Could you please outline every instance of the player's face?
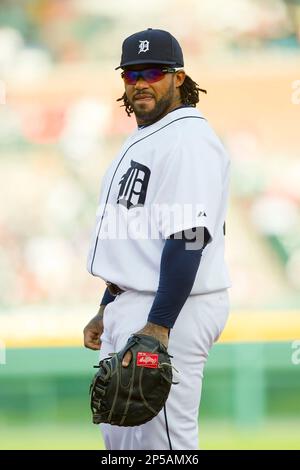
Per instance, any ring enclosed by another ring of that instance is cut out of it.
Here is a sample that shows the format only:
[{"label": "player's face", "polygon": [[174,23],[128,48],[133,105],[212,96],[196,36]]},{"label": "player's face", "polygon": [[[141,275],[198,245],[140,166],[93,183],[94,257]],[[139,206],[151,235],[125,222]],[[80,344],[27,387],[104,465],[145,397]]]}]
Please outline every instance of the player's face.
[{"label": "player's face", "polygon": [[[134,85],[129,84],[125,82],[125,90],[128,100],[134,111],[138,124],[143,124],[152,122],[163,116],[181,103],[179,87],[183,82],[186,74],[182,71],[174,73],[165,73],[162,79],[153,83],[148,82],[140,76]],[[144,64],[127,67],[131,70],[141,70],[154,68],[158,65]]]}]

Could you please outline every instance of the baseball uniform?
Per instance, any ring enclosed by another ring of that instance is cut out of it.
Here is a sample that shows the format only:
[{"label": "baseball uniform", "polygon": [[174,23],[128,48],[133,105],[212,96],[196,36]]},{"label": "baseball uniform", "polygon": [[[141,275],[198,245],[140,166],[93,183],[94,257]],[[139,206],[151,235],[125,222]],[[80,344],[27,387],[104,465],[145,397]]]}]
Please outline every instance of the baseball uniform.
[{"label": "baseball uniform", "polygon": [[[228,200],[229,173],[230,163],[226,151],[206,120],[197,109],[190,107],[179,107],[151,125],[136,129],[124,144],[103,178],[94,232],[89,253],[87,267],[90,273],[115,284],[125,291],[106,306],[100,358],[119,350],[124,346],[129,336],[143,327],[147,321],[158,288],[162,254],[167,240],[174,234],[184,232],[196,227],[204,227],[208,235],[208,243],[202,253],[201,262],[190,293],[171,330],[168,351],[173,357],[173,363],[178,371],[174,376],[179,385],[173,385],[165,408],[151,421],[141,426],[130,428],[124,428],[103,424],[102,429],[107,449],[198,449],[198,415],[204,366],[210,349],[221,333],[225,325],[229,310],[228,290],[230,281],[224,257],[224,225]],[[193,249],[187,242],[187,249]]]}]

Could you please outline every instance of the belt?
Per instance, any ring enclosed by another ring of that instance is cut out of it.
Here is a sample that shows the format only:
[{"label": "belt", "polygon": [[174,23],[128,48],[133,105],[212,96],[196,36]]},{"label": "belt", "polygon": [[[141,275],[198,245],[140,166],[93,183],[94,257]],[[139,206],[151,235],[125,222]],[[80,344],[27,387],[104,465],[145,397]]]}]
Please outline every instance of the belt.
[{"label": "belt", "polygon": [[109,291],[111,295],[116,296],[121,294],[126,291],[123,290],[117,285],[111,282],[107,281],[106,280],[106,284]]}]

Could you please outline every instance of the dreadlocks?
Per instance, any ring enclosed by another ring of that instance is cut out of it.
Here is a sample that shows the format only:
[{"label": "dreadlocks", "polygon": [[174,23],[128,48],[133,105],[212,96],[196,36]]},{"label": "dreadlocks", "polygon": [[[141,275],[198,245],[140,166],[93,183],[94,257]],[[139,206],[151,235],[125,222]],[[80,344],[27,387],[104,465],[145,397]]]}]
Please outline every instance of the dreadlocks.
[{"label": "dreadlocks", "polygon": [[[199,101],[199,92],[207,93],[207,91],[198,87],[200,86],[195,82],[194,82],[187,74],[183,83],[180,87],[180,91],[181,99],[183,105],[189,105],[196,108],[196,105]],[[123,96],[116,101],[123,101],[123,105],[120,106],[125,108],[125,110],[129,118],[134,111],[131,105],[128,100],[126,93],[124,92]]]}]

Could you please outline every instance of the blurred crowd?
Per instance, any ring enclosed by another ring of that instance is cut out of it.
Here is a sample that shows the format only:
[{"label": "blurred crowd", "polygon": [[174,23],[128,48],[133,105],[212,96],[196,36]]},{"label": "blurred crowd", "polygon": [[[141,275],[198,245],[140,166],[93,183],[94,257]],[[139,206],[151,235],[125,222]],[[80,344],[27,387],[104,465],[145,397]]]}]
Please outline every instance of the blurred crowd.
[{"label": "blurred crowd", "polygon": [[[249,54],[265,54],[277,63],[279,57],[287,56],[299,64],[300,44],[300,0],[212,0],[206,3],[195,0],[152,0],[151,8],[132,0],[103,2],[96,0],[2,0],[0,4],[0,78],[3,90],[0,108],[0,182],[2,193],[0,204],[0,307],[5,310],[24,304],[94,300],[98,288],[84,269],[90,234],[93,226],[100,178],[123,138],[134,126],[134,118],[129,119],[116,101],[122,88],[117,86],[113,74],[119,60],[121,42],[127,35],[149,26],[154,27],[164,18],[163,29],[169,29],[180,40],[189,62],[196,63],[207,60],[221,64],[225,58],[241,64]],[[254,284],[264,270],[264,263],[270,263],[269,277],[275,275],[289,296],[296,299],[300,289],[300,161],[296,151],[286,148],[286,153],[273,161],[271,144],[266,150],[260,143],[259,133],[249,128],[222,135],[233,158],[232,195],[232,231],[229,246],[229,262],[232,266],[235,291],[233,298],[238,305],[256,304],[250,294],[257,289],[259,302],[265,305],[271,296],[264,298],[267,286]],[[241,251],[257,263],[251,267],[239,263]],[[147,14],[141,26],[140,18]]]},{"label": "blurred crowd", "polygon": [[200,51],[204,52],[213,49],[240,49],[268,47],[277,47],[299,48],[300,36],[300,0],[226,0],[226,6],[222,0],[215,0],[207,2],[174,0],[153,0],[146,11],[134,0],[104,2],[95,0],[1,0],[0,15],[1,34],[0,67],[1,73],[25,76],[44,72],[56,62],[114,61],[119,57],[119,46],[118,41],[121,32],[124,36],[144,20],[146,12],[148,25],[159,20],[163,14],[165,23],[171,30],[176,30],[184,49],[193,54]]}]

